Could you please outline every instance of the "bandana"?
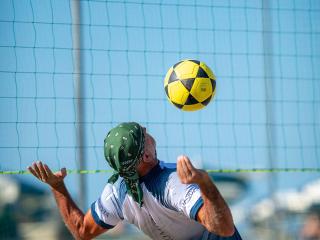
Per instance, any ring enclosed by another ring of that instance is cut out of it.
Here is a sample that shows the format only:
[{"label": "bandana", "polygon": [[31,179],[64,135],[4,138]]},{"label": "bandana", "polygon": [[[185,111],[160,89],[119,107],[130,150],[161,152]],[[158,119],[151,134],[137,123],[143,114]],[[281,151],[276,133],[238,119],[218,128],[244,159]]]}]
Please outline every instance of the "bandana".
[{"label": "bandana", "polygon": [[143,192],[139,183],[139,176],[136,170],[136,167],[139,163],[144,152],[144,148],[145,138],[144,134],[143,129],[138,123],[132,122],[128,123],[122,123],[110,130],[106,137],[104,141],[104,152],[105,158],[110,166],[114,169],[114,174],[109,178],[108,183],[114,184],[118,180],[119,175],[124,179],[127,189],[128,194],[142,207]]}]

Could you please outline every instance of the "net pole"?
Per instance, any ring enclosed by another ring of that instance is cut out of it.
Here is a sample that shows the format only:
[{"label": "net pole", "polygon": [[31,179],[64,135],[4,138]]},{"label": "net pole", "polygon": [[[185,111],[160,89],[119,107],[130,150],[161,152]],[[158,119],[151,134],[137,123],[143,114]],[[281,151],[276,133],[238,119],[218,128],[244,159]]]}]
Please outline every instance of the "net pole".
[{"label": "net pole", "polygon": [[[273,147],[276,143],[276,138],[275,134],[274,129],[270,123],[274,123],[276,120],[274,115],[274,111],[272,101],[268,101],[274,99],[274,88],[273,79],[274,75],[273,64],[273,41],[271,32],[272,26],[272,15],[271,10],[270,1],[266,0],[262,0],[262,32],[263,46],[264,74],[265,96],[266,125],[266,135],[267,155],[268,164],[269,169],[275,169],[275,164],[274,160],[275,158],[275,154],[273,151]],[[268,186],[269,196],[275,207],[277,206],[277,201],[274,196],[274,193],[277,187],[277,172],[270,172],[268,178]],[[280,235],[278,231],[280,222],[277,221],[275,222],[271,219],[267,221],[267,225],[268,229],[274,229],[277,231],[270,231],[270,239],[280,239],[279,236]]]},{"label": "net pole", "polygon": [[[271,147],[275,144],[276,140],[274,130],[270,123],[274,123],[275,121],[274,111],[272,105],[272,101],[268,101],[273,99],[274,88],[273,83],[272,77],[273,73],[273,62],[272,57],[273,49],[272,36],[270,32],[272,23],[271,20],[270,6],[268,0],[263,0],[262,19],[262,25],[263,23],[262,30],[263,44],[264,76],[265,94],[266,128],[266,136],[267,154],[268,164],[270,169],[275,169],[274,159],[275,157]],[[273,185],[274,182],[270,176],[270,190],[272,190],[274,186]]]},{"label": "net pole", "polygon": [[[77,153],[78,159],[79,169],[82,170],[86,169],[85,164],[85,135],[84,122],[84,102],[82,101],[83,97],[84,90],[83,86],[82,69],[83,65],[81,49],[81,27],[80,5],[80,1],[76,0],[72,0],[71,3],[72,25],[72,31],[73,53],[74,73],[73,75],[74,79],[75,93],[74,93],[76,100],[76,129]],[[86,205],[86,180],[84,174],[79,174],[79,189],[78,191],[79,205],[81,209],[85,209]]]}]

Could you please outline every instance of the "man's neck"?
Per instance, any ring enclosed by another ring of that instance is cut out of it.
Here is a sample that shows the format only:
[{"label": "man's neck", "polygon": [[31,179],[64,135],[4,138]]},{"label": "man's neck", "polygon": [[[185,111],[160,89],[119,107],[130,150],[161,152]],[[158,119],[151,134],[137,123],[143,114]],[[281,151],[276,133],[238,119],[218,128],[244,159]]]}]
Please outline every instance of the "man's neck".
[{"label": "man's neck", "polygon": [[157,165],[159,161],[158,159],[155,159],[149,163],[143,163],[142,167],[140,168],[138,172],[140,177],[142,177],[146,175]]}]

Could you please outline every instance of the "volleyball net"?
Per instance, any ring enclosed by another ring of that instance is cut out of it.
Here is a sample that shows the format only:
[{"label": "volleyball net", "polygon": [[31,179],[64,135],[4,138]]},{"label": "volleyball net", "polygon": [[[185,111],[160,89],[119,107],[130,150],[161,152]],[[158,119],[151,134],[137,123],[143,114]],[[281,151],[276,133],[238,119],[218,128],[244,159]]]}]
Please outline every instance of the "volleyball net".
[{"label": "volleyball net", "polygon": [[[64,166],[74,173],[92,173],[110,171],[103,157],[103,139],[110,128],[123,121],[135,121],[145,126],[156,139],[159,159],[174,163],[178,155],[187,154],[197,166],[214,172],[293,171],[320,171],[320,44],[320,5],[318,1],[240,1],[107,1],[81,0],[77,9],[72,1],[35,0],[25,1],[3,0],[0,5],[0,174],[26,173],[26,167],[36,160],[41,159],[54,169]],[[195,112],[184,112],[176,108],[168,102],[162,85],[167,69],[182,59],[199,59],[211,67],[217,77],[216,97],[205,109]],[[79,163],[80,154],[85,160],[84,166]]]}]

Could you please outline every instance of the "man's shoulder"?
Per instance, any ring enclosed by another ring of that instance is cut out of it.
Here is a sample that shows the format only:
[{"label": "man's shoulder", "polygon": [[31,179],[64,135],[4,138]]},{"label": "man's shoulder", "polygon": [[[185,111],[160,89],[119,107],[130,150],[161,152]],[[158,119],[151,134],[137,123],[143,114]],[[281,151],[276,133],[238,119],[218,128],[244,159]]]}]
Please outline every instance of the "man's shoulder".
[{"label": "man's shoulder", "polygon": [[[159,165],[157,170],[153,172],[153,174],[143,181],[144,184],[147,190],[157,197],[162,196],[163,197],[165,192],[168,187],[175,183],[178,179],[176,172],[176,163],[167,163],[160,160]],[[103,200],[104,199],[108,199],[112,194],[114,199],[116,199],[122,204],[127,194],[127,188],[124,180],[121,176],[114,184],[107,183],[105,186],[101,196]]]},{"label": "man's shoulder", "polygon": [[153,176],[153,182],[154,182],[158,183],[158,187],[163,187],[167,186],[167,184],[173,180],[177,174],[176,173],[176,163],[170,163],[162,162],[162,160],[159,164],[161,170]]},{"label": "man's shoulder", "polygon": [[176,170],[177,164],[175,163],[168,163],[163,161],[159,161],[159,164],[162,169],[172,170]]},{"label": "man's shoulder", "polygon": [[160,164],[162,171],[162,178],[165,178],[167,183],[174,184],[177,182],[180,183],[179,176],[178,178],[177,171],[177,164],[175,163],[170,163],[160,162]]},{"label": "man's shoulder", "polygon": [[105,198],[112,195],[119,200],[124,198],[127,191],[126,188],[125,183],[123,179],[124,178],[119,177],[118,182],[117,180],[114,184],[106,183],[106,184],[103,190],[102,195]]}]

